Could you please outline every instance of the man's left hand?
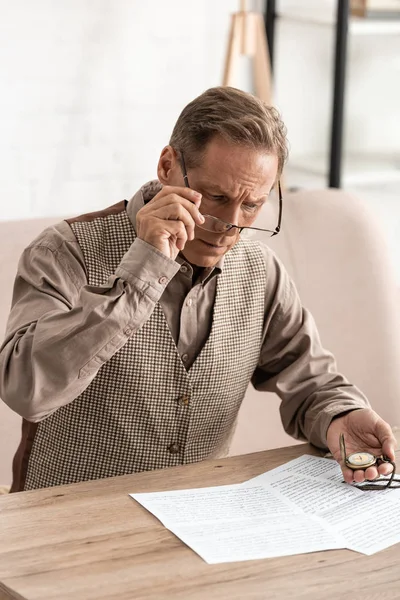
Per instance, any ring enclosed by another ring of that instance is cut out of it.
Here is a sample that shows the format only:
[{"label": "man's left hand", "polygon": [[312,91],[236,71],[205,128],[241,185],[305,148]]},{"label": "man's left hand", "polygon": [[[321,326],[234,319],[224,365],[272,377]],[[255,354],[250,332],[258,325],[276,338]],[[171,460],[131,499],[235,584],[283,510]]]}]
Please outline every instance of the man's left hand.
[{"label": "man's left hand", "polygon": [[366,469],[353,471],[344,465],[341,456],[339,441],[340,432],[344,434],[347,455],[357,452],[368,452],[376,456],[386,455],[390,460],[395,461],[395,450],[397,443],[390,426],[370,408],[353,410],[341,417],[334,418],[327,431],[327,441],[329,449],[336,460],[340,463],[345,481],[349,483],[361,483],[365,480],[374,480],[380,475],[389,475],[392,470],[392,465],[383,463],[378,467],[374,466]]}]

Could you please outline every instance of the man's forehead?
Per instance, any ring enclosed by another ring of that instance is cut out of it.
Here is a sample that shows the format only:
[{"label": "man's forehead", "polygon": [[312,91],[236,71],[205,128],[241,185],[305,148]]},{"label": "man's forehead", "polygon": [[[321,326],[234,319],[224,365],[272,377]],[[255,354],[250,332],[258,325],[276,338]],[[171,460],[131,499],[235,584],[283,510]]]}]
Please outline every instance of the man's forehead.
[{"label": "man's forehead", "polygon": [[250,150],[240,147],[230,148],[231,152],[216,152],[216,148],[209,147],[197,169],[198,183],[208,187],[217,187],[225,192],[233,194],[238,193],[239,189],[247,188],[252,195],[259,198],[268,196],[275,183],[277,172],[277,159],[275,155]]}]

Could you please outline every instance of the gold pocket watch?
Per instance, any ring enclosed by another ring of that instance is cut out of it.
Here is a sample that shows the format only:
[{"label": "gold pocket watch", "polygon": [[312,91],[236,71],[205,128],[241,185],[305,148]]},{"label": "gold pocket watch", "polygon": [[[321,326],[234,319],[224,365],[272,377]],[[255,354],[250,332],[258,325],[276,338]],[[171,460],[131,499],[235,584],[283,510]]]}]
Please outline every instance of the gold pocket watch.
[{"label": "gold pocket watch", "polygon": [[[349,468],[354,471],[359,470],[364,470],[375,465],[377,467],[383,463],[387,463],[392,465],[393,469],[389,479],[384,479],[373,481],[367,480],[367,483],[355,484],[358,488],[365,490],[372,490],[393,487],[400,487],[400,479],[394,477],[396,469],[396,464],[386,456],[376,456],[369,452],[363,451],[357,452],[347,455],[346,452],[345,442],[343,433],[341,433],[339,440],[341,455],[343,463]],[[396,485],[392,485],[394,481]]]},{"label": "gold pocket watch", "polygon": [[368,452],[359,452],[353,453],[347,456],[346,451],[344,437],[343,432],[340,435],[340,446],[342,459],[344,464],[348,467],[353,470],[363,470],[369,467],[377,465],[378,457]]}]

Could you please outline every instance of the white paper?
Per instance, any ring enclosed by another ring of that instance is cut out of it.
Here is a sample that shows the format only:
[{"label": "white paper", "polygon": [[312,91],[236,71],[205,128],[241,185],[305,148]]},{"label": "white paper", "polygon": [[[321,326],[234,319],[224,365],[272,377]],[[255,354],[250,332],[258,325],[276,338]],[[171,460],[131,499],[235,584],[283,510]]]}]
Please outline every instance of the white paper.
[{"label": "white paper", "polygon": [[366,492],[344,483],[339,465],[333,460],[305,455],[241,484],[164,492],[129,494],[152,513],[170,530],[209,563],[239,561],[319,551],[337,548],[346,548],[366,554],[371,554],[400,541],[400,494],[394,490]]},{"label": "white paper", "polygon": [[328,482],[324,482],[316,480],[312,482],[300,477],[286,475],[275,479],[271,479],[270,486],[282,496],[291,501],[297,507],[307,513],[313,514],[317,514],[330,508],[335,508],[351,501],[363,494],[361,490],[343,484],[339,485]]},{"label": "white paper", "polygon": [[287,474],[324,481],[329,481],[342,484],[343,480],[343,476],[339,464],[334,460],[305,454],[291,461],[247,481],[243,485],[248,485],[253,483],[258,485],[268,481],[272,477],[276,477],[281,474]]},{"label": "white paper", "polygon": [[173,530],[175,534],[205,560],[208,564],[250,560],[321,551],[331,549],[343,548],[343,539],[333,531],[318,517],[301,514],[269,519],[264,518],[215,523],[212,528],[202,525],[176,525]]},{"label": "white paper", "polygon": [[344,484],[339,465],[333,460],[304,455],[303,456],[253,479],[249,480],[241,486],[258,485],[270,486],[283,498],[291,502],[306,513],[317,514],[330,508],[334,508],[364,494],[361,490]]},{"label": "white paper", "polygon": [[271,488],[260,486],[243,487],[242,484],[234,485],[164,492],[129,494],[151,512],[165,525],[183,524],[197,522],[205,523],[223,520],[227,521],[257,517],[263,517],[267,518],[278,514],[293,515],[293,506],[286,499],[281,497]]},{"label": "white paper", "polygon": [[383,491],[373,491],[371,492],[363,492],[362,496],[344,506],[324,512],[320,516],[327,524],[335,528],[342,537],[346,548],[365,554],[370,555],[399,542],[400,542],[400,502],[391,500]]}]

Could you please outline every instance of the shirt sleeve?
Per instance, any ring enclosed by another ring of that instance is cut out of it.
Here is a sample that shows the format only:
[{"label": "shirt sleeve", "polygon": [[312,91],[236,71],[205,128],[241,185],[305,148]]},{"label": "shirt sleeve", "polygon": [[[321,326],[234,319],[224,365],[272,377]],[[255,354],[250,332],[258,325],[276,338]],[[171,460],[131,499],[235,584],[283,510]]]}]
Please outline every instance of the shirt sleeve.
[{"label": "shirt sleeve", "polygon": [[294,438],[306,440],[318,447],[327,448],[326,433],[332,419],[350,410],[365,408],[370,405],[364,395],[341,374],[337,370],[336,363],[333,355],[322,347],[316,324],[310,312],[303,307],[294,284],[281,264],[272,253],[267,259],[267,271],[268,279],[276,282],[272,290],[267,290],[263,336],[259,363],[251,381],[257,390],[275,392],[281,399],[280,414],[285,431]]},{"label": "shirt sleeve", "polygon": [[4,342],[0,350],[0,396],[10,408],[29,421],[37,422],[78,397],[91,382],[101,366],[112,357],[149,318],[165,288],[179,269],[179,264],[165,256],[150,245],[137,238],[123,258],[116,271],[104,286],[88,286],[84,260],[78,244],[66,222],[43,233],[21,256],[15,281],[12,304]]}]

